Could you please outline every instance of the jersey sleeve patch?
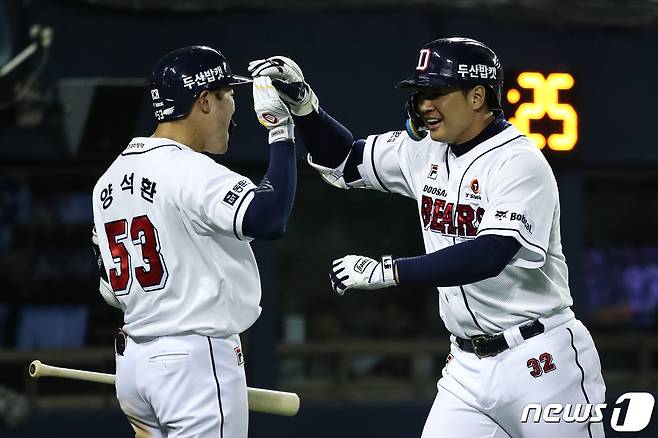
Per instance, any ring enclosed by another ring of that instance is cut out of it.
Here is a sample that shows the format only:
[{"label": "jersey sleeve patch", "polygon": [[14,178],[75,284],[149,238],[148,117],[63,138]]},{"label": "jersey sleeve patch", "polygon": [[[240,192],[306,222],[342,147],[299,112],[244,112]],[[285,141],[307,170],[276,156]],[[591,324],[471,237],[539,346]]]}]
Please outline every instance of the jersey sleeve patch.
[{"label": "jersey sleeve patch", "polygon": [[180,160],[179,165],[181,175],[177,182],[179,193],[178,199],[181,204],[181,213],[186,216],[201,234],[210,234],[218,232],[233,237],[243,238],[241,231],[241,221],[237,221],[239,225],[234,225],[236,218],[240,218],[253,196],[248,196],[256,187],[249,179],[223,166],[216,163],[206,156],[194,153],[186,156],[186,160]]},{"label": "jersey sleeve patch", "polygon": [[229,191],[226,195],[223,200],[223,202],[230,206],[234,206],[236,201],[240,198],[239,197],[235,192]]},{"label": "jersey sleeve patch", "polygon": [[235,207],[236,201],[240,199],[241,195],[249,185],[249,182],[245,179],[237,182],[226,194],[223,198],[222,202],[231,207]]},{"label": "jersey sleeve patch", "polygon": [[549,166],[533,153],[523,152],[514,155],[502,165],[489,183],[488,201],[477,234],[497,234],[515,237],[523,247],[517,255],[515,265],[523,267],[541,267],[545,261],[558,200],[557,187]]}]

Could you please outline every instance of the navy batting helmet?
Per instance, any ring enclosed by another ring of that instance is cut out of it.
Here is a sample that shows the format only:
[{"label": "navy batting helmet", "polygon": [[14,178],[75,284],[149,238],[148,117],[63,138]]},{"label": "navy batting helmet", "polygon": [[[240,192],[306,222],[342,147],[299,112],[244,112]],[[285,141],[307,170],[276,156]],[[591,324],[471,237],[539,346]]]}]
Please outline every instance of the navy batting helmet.
[{"label": "navy batting helmet", "polygon": [[[438,39],[428,43],[421,50],[415,73],[396,85],[400,88],[454,87],[466,89],[479,85],[483,85],[492,93],[486,101],[491,108],[501,108],[501,97],[503,85],[503,72],[501,64],[495,53],[486,45],[478,41],[467,38],[454,37]],[[406,127],[411,137],[419,140],[425,136],[424,124],[417,111],[417,98],[415,94],[410,97],[406,107],[407,119]]]},{"label": "navy batting helmet", "polygon": [[421,50],[416,72],[408,78],[398,83],[399,88],[450,87],[470,88],[481,84],[489,87],[493,91],[499,106],[501,97],[503,82],[503,71],[499,60],[495,53],[486,45],[478,41],[467,38],[444,38],[435,40],[425,45]]},{"label": "navy batting helmet", "polygon": [[249,83],[251,79],[233,74],[224,55],[217,50],[206,46],[189,46],[172,51],[166,55],[156,64],[151,76],[151,95],[155,118],[159,123],[184,118],[188,115],[195,100],[203,90],[212,90],[227,86]]}]

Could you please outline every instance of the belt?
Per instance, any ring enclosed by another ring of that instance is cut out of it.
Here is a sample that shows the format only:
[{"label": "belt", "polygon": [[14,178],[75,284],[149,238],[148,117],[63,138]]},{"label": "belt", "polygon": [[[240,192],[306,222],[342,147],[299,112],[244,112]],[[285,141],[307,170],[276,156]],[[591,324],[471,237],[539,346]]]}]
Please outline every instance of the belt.
[{"label": "belt", "polygon": [[[494,335],[485,335],[475,336],[470,339],[463,339],[456,336],[456,343],[461,350],[466,352],[473,353],[479,358],[492,357],[510,348],[503,334],[498,334]],[[519,330],[524,340],[529,339],[544,332],[545,327],[538,319],[519,326]]]}]

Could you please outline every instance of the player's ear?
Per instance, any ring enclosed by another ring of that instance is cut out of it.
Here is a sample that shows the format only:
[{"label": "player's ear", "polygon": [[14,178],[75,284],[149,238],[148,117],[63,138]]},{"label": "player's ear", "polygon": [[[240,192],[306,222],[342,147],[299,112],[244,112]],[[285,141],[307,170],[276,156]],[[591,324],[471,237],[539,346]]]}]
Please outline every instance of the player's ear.
[{"label": "player's ear", "polygon": [[474,111],[481,109],[486,102],[486,88],[482,85],[478,85],[471,89],[468,97]]},{"label": "player's ear", "polygon": [[210,92],[207,90],[203,90],[199,95],[197,99],[195,104],[199,106],[199,108],[204,114],[208,114],[210,111],[211,105],[209,99],[210,101]]}]

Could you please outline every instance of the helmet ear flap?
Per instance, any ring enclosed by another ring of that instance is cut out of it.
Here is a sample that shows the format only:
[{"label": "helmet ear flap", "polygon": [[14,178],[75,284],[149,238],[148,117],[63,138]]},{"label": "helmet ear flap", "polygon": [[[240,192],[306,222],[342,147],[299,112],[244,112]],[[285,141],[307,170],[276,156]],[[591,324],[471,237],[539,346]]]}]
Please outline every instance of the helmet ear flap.
[{"label": "helmet ear flap", "polygon": [[496,109],[502,109],[500,91],[501,90],[489,85],[486,91],[487,94],[486,99],[487,104],[491,110]]},{"label": "helmet ear flap", "polygon": [[418,96],[416,92],[410,96],[405,105],[405,128],[409,136],[415,141],[419,141],[427,136],[428,132],[424,122],[418,110]]}]

